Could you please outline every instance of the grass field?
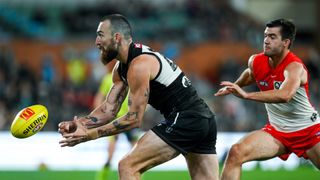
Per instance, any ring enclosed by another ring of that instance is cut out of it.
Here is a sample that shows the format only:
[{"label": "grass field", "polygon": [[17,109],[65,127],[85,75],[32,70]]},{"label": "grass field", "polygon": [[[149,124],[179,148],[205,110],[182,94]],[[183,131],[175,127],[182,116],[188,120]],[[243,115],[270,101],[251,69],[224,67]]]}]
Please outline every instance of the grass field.
[{"label": "grass field", "polygon": [[[0,171],[0,180],[14,180],[18,179],[29,180],[95,180],[96,172],[94,171]],[[320,180],[320,171],[310,168],[300,168],[293,171],[282,170],[274,171],[266,171],[258,170],[248,171],[244,171],[242,176],[242,180],[284,180],[288,179],[293,180]],[[143,176],[143,180],[186,180],[190,179],[187,171],[150,171]],[[109,180],[117,180],[117,172],[111,171],[108,177]]]}]

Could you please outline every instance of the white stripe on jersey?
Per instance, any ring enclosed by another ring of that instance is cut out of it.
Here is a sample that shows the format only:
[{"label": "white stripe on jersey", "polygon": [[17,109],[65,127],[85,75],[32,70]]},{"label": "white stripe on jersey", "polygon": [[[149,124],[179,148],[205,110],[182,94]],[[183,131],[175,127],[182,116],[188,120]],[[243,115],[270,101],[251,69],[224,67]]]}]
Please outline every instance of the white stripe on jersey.
[{"label": "white stripe on jersey", "polygon": [[[307,94],[304,87],[299,87],[296,92],[293,98],[287,103],[265,103],[269,119],[270,124],[280,131],[285,132],[291,132],[300,130],[316,124],[320,122],[319,114],[312,106],[309,101]],[[314,116],[314,113],[318,114],[316,119],[312,120],[312,116]]]},{"label": "white stripe on jersey", "polygon": [[150,48],[147,46],[143,45],[142,48],[142,53],[146,53],[155,55],[160,62],[160,71],[158,77],[154,80],[166,86],[167,87],[182,73],[181,69],[172,62],[172,60],[171,60],[167,58],[167,59],[162,55],[158,52],[150,51]]}]

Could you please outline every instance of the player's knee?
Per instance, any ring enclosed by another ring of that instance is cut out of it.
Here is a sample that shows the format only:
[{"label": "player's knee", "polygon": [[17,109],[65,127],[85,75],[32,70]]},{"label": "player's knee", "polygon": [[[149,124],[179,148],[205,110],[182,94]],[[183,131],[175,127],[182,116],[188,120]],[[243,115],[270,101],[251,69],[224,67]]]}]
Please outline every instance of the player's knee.
[{"label": "player's knee", "polygon": [[119,162],[118,166],[118,170],[120,174],[128,176],[127,175],[133,176],[136,175],[139,171],[135,168],[133,164],[130,160],[131,159],[124,157],[126,158],[121,159]]},{"label": "player's knee", "polygon": [[118,169],[120,173],[122,173],[126,172],[126,173],[131,171],[131,167],[130,164],[126,158],[124,158],[120,160],[118,164]]},{"label": "player's knee", "polygon": [[233,145],[232,146],[229,151],[228,158],[230,162],[239,163],[241,163],[244,158],[244,149],[242,145],[237,143]]}]

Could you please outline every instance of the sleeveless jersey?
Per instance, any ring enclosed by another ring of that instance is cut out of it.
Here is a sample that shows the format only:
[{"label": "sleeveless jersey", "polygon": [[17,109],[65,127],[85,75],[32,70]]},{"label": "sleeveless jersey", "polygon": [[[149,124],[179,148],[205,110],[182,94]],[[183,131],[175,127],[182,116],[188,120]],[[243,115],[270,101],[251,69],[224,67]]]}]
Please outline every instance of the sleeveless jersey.
[{"label": "sleeveless jersey", "polygon": [[[192,85],[190,81],[184,74],[178,66],[171,60],[159,53],[154,51],[147,46],[140,44],[135,43],[131,43],[129,49],[128,55],[128,59],[126,64],[118,62],[118,72],[122,80],[127,84],[127,72],[131,62],[134,58],[138,56],[143,54],[147,54],[156,57],[160,65],[160,69],[158,73],[154,79],[150,81],[150,91],[148,103],[156,109],[160,111],[166,118],[171,114],[169,113],[190,109],[201,106],[205,105],[202,99],[198,96],[196,91]],[[202,112],[196,111],[195,114],[199,114],[208,118],[212,117],[212,114],[207,112]]]},{"label": "sleeveless jersey", "polygon": [[[308,88],[308,79],[305,84],[300,86],[291,100],[287,103],[265,103],[266,108],[270,124],[280,131],[285,132],[291,132],[300,130],[316,124],[320,122],[320,120],[318,117],[318,113],[313,107],[310,102]],[[263,91],[271,90],[275,89],[279,89],[281,85],[284,80],[284,70],[290,63],[295,62],[301,63],[307,72],[306,67],[300,59],[290,51],[286,56],[281,63],[274,68],[270,67],[268,57],[262,53],[255,56],[253,60],[253,74],[257,84],[260,90]]]}]

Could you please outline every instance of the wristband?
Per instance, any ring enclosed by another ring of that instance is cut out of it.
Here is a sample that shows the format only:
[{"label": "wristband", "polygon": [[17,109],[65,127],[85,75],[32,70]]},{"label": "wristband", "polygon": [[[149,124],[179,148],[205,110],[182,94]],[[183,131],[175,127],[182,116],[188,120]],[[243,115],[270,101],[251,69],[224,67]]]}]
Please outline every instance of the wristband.
[{"label": "wristband", "polygon": [[88,137],[90,140],[97,139],[99,136],[98,130],[96,129],[90,129],[86,132],[88,132]]}]

